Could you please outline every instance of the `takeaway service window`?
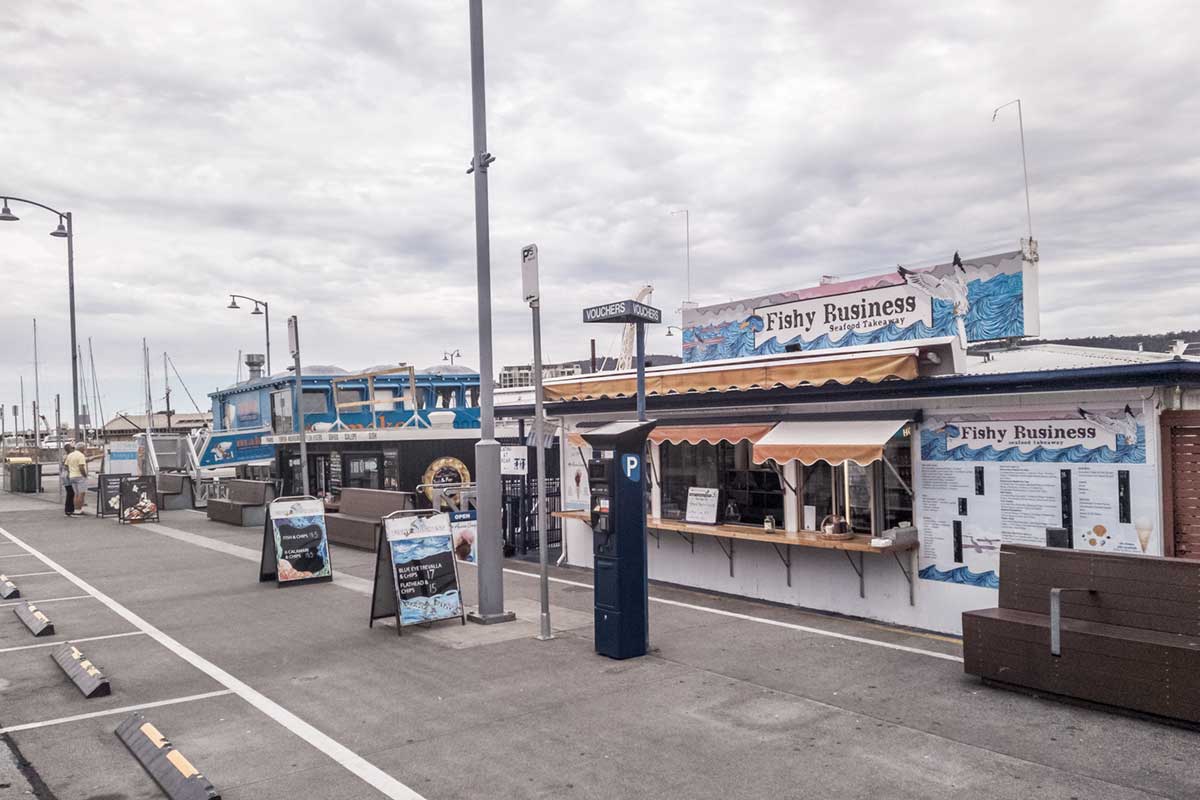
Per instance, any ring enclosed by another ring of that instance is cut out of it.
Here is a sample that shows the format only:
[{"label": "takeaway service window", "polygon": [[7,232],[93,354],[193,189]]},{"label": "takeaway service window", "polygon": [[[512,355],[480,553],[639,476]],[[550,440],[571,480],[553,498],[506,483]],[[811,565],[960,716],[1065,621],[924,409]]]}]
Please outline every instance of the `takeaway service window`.
[{"label": "takeaway service window", "polygon": [[728,442],[672,445],[664,442],[660,450],[662,473],[662,515],[667,518],[682,519],[686,511],[688,488],[693,487],[721,489],[719,519],[722,523],[761,526],[768,515],[782,527],[784,515],[784,491],[778,475],[770,465],[754,465],[751,456],[751,445],[747,440],[733,444]]},{"label": "takeaway service window", "polygon": [[863,467],[851,461],[835,466],[823,461],[803,466],[801,495],[802,505],[801,528],[818,530],[826,516],[837,515],[845,518],[854,532],[868,534],[894,527],[901,521],[912,523],[911,468],[910,438],[898,435],[889,441],[884,449],[884,458],[891,466],[879,460]]}]

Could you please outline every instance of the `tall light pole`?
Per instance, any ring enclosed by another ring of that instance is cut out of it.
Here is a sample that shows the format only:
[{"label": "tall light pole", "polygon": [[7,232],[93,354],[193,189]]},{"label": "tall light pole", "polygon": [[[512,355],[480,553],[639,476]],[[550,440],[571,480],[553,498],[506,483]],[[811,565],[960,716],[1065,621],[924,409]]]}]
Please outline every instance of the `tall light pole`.
[{"label": "tall light pole", "polygon": [[458,348],[452,351],[444,351],[443,358],[443,362],[449,362],[451,366],[454,366],[454,362],[455,358],[462,357],[462,354]]},{"label": "tall light pole", "polygon": [[56,229],[48,234],[56,238],[66,238],[67,244],[70,342],[72,350],[72,380],[73,422],[74,440],[79,441],[80,427],[79,423],[78,362],[78,350],[76,338],[76,312],[73,255],[73,216],[71,212],[64,212],[34,201],[17,197],[0,195],[3,207],[0,211],[0,221],[18,221],[19,217],[12,213],[9,207],[9,202],[18,202],[44,209],[59,216],[59,223]]},{"label": "tall light pole", "polygon": [[1033,236],[1032,228],[1028,173],[1027,168],[1025,144],[1023,129],[1023,117],[1021,105],[1021,101],[1019,98],[999,106],[994,111],[992,121],[995,122],[999,111],[1008,106],[1016,104],[1018,111],[1018,117],[1024,179],[1025,196],[1027,209],[1027,219],[1029,238],[1032,243]]},{"label": "tall light pole", "polygon": [[266,358],[267,376],[273,374],[271,363],[270,329],[269,322],[269,304],[265,301],[239,294],[230,294],[231,301],[227,308],[236,310],[240,308],[236,302],[236,299],[240,298],[254,303],[255,305],[252,315],[265,315]]},{"label": "tall light pole", "polygon": [[295,376],[292,395],[293,405],[293,417],[297,422],[296,428],[299,434],[299,445],[303,488],[299,494],[304,495],[309,495],[309,476],[307,459],[306,428],[304,416],[302,374],[298,327],[298,318],[293,315],[288,318],[288,337],[289,349],[294,361],[293,367]]},{"label": "tall light pole", "polygon": [[690,302],[691,296],[691,280],[690,257],[690,215],[688,209],[681,209],[670,212],[672,216],[679,214],[683,214],[685,219],[685,253],[686,275],[686,301]]},{"label": "tall light pole", "polygon": [[533,384],[535,392],[534,444],[537,475],[537,522],[539,538],[540,585],[540,631],[537,638],[543,641],[553,639],[549,606],[548,544],[545,478],[545,448],[543,400],[542,349],[541,339],[538,249],[536,244],[529,244],[522,249],[522,279],[524,299],[530,306],[532,317],[533,351]]},{"label": "tall light pole", "polygon": [[472,621],[488,624],[510,621],[516,616],[504,610],[500,482],[500,443],[495,439],[490,260],[487,169],[494,159],[487,150],[482,0],[469,0],[473,134],[473,155],[468,173],[474,175],[479,347],[481,439],[476,445],[477,499],[477,567],[479,606],[477,612],[469,616]]}]

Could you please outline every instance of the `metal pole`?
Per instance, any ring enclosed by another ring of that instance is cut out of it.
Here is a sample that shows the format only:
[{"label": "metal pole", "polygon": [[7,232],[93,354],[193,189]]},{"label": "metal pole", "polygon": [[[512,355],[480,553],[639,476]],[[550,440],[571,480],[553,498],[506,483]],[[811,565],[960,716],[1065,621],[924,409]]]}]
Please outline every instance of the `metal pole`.
[{"label": "metal pole", "polygon": [[533,332],[535,404],[534,435],[536,455],[537,483],[537,518],[539,541],[540,583],[540,640],[553,639],[550,616],[548,538],[546,512],[544,423],[542,386],[543,382],[540,319],[540,299],[535,299],[531,303]]},{"label": "metal pole", "polygon": [[272,373],[271,360],[270,328],[269,321],[269,303],[263,302],[265,322],[266,338],[266,358],[267,374],[269,377]]},{"label": "metal pole", "polygon": [[289,319],[290,344],[294,346],[294,363],[295,381],[293,385],[294,424],[298,430],[299,436],[299,444],[303,487],[301,494],[308,495],[310,485],[307,459],[306,438],[306,428],[303,414],[302,385],[302,372],[299,341],[298,322],[296,317],[292,315]]},{"label": "metal pole", "polygon": [[63,214],[65,219],[67,232],[69,302],[71,347],[72,351],[72,381],[73,423],[74,439],[77,443],[80,438],[79,405],[78,348],[77,344],[73,241],[73,215],[70,211]]},{"label": "metal pole", "polygon": [[[60,394],[56,393],[55,398],[55,415],[56,419],[55,434],[61,436],[61,399]],[[64,490],[63,483],[63,471],[60,469],[58,484],[58,497],[60,501],[63,499]],[[60,438],[57,450],[57,456],[61,461],[62,455],[62,444]]]},{"label": "metal pole", "polygon": [[37,327],[36,318],[33,318],[33,348],[34,354],[35,388],[34,411],[33,416],[34,430],[35,460],[39,468],[39,482],[40,480],[41,450],[41,438],[39,418],[41,408],[40,403],[39,363],[37,337]]},{"label": "metal pole", "polygon": [[1032,242],[1033,237],[1031,215],[1031,210],[1029,192],[1029,182],[1028,177],[1024,136],[1023,129],[1023,118],[1021,102],[1018,97],[1017,101],[1019,125],[1025,188],[1025,194],[1027,209],[1027,221],[1030,240]]},{"label": "metal pole", "polygon": [[636,394],[637,416],[638,421],[646,421],[645,364],[645,331],[644,322],[635,322],[636,342],[636,357],[637,361],[636,370]]},{"label": "metal pole", "polygon": [[481,440],[476,444],[478,561],[477,568],[479,610],[468,618],[486,624],[511,621],[516,616],[504,610],[500,492],[500,443],[495,439],[491,301],[490,256],[487,171],[491,157],[487,152],[482,0],[469,0],[472,95],[473,141],[472,165],[474,178],[479,343]]}]

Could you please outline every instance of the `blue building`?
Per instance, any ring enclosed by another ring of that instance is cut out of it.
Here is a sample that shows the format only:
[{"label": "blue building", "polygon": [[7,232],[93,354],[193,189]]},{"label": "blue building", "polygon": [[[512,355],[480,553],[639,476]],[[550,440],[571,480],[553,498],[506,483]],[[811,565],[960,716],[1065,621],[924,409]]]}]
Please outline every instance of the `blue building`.
[{"label": "blue building", "polygon": [[[250,361],[251,378],[211,394],[214,430],[201,456],[201,467],[254,465],[280,481],[286,494],[331,495],[346,487],[415,491],[426,479],[431,469],[443,475],[457,471],[464,482],[470,481],[480,426],[479,374],[462,367],[416,369],[381,365],[354,374],[335,366],[304,367],[300,397],[296,398],[294,374],[262,375]],[[299,451],[300,418],[305,430],[309,464],[309,487],[302,487]]]}]

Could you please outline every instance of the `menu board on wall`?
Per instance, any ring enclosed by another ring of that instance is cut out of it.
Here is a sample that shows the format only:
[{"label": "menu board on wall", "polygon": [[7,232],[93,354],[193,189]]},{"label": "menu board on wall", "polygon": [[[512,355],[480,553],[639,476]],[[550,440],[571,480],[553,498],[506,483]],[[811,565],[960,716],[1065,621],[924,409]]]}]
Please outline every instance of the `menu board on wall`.
[{"label": "menu board on wall", "polygon": [[1072,548],[1088,551],[1162,555],[1161,535],[1156,529],[1158,514],[1156,473],[1147,456],[1145,427],[1141,412],[1125,408],[1076,408],[1031,415],[1027,412],[967,415],[930,418],[921,426],[916,509],[920,539],[921,578],[989,588],[999,587],[999,550],[1002,542],[1045,546],[1047,527],[1069,530]]}]

